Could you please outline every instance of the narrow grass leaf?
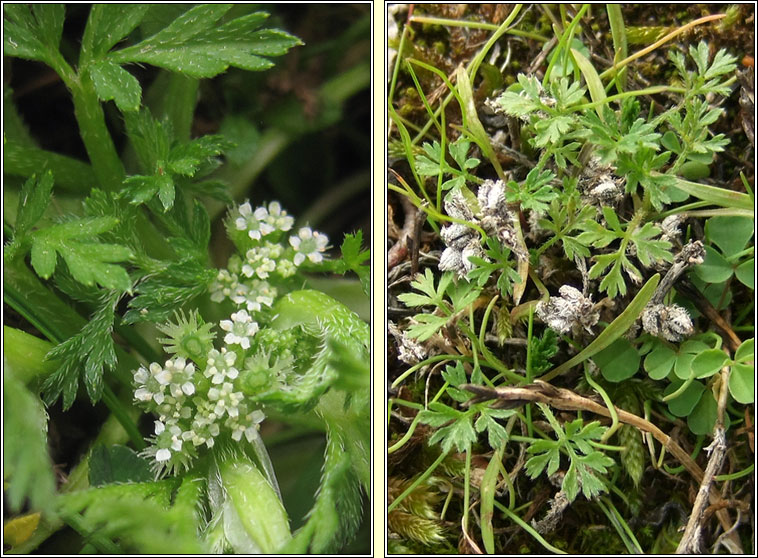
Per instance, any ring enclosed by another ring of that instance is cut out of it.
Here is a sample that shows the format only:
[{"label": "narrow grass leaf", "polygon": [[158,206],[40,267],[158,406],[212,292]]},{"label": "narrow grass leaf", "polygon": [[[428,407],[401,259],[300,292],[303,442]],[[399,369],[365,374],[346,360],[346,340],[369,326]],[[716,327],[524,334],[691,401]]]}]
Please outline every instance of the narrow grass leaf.
[{"label": "narrow grass leaf", "polygon": [[570,51],[586,82],[592,100],[595,105],[595,109],[600,119],[603,120],[603,108],[606,96],[604,87],[597,72],[594,67],[588,59],[576,49],[571,48]]},{"label": "narrow grass leaf", "polygon": [[485,549],[488,554],[495,554],[494,533],[492,522],[494,508],[495,492],[500,464],[504,447],[500,447],[495,453],[490,460],[480,485],[480,526],[482,539]]}]

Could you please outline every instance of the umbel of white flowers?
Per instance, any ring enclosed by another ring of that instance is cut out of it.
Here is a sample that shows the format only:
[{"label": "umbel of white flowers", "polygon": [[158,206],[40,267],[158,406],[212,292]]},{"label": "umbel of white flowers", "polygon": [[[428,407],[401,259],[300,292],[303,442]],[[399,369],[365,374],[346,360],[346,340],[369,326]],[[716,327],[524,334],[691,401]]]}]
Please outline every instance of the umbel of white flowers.
[{"label": "umbel of white flowers", "polygon": [[[245,438],[251,443],[258,435],[258,426],[265,417],[262,411],[245,399],[240,383],[245,366],[263,367],[270,376],[282,375],[286,361],[269,363],[268,355],[255,353],[252,341],[260,328],[255,314],[274,303],[278,291],[269,281],[290,277],[304,261],[321,262],[328,243],[327,236],[308,227],[300,228],[296,234],[287,235],[295,222],[276,201],[254,209],[246,202],[231,210],[228,226],[232,231],[246,232],[244,260],[238,254],[230,257],[227,268],[220,270],[209,288],[213,302],[230,299],[238,309],[218,324],[224,334],[222,347],[213,348],[212,324],[198,323],[197,314],[179,318],[178,323],[161,326],[170,338],[160,340],[169,352],[179,354],[162,364],[155,362],[134,371],[135,400],[147,411],[155,414],[154,433],[142,455],[153,460],[153,468],[157,475],[188,468],[202,447],[212,448],[219,436],[226,435],[236,442]],[[188,338],[194,338],[197,354],[181,354]]]}]

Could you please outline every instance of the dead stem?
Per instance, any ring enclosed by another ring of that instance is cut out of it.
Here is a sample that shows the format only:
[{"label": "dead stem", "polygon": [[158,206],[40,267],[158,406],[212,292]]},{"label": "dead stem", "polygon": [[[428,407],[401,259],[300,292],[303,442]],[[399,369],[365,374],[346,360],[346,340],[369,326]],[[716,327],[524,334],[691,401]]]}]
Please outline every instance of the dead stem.
[{"label": "dead stem", "polygon": [[405,196],[401,196],[400,200],[403,207],[405,217],[403,226],[400,232],[400,236],[396,243],[389,249],[387,259],[387,269],[390,270],[402,261],[408,255],[408,239],[413,238],[413,233],[416,222],[416,218],[417,209],[409,199]]},{"label": "dead stem", "polygon": [[[701,536],[703,515],[709,500],[713,501],[711,488],[715,477],[722,467],[727,448],[723,423],[724,411],[726,405],[730,367],[724,367],[721,372],[721,380],[716,423],[714,429],[714,439],[710,446],[706,449],[710,455],[708,463],[702,480],[684,533],[676,550],[676,554],[698,553],[701,546]],[[741,552],[738,538],[734,536],[726,537],[721,541],[732,552]],[[723,526],[724,519],[731,522],[727,511],[723,508],[715,511]],[[725,526],[725,531],[729,533],[729,528]]]}]

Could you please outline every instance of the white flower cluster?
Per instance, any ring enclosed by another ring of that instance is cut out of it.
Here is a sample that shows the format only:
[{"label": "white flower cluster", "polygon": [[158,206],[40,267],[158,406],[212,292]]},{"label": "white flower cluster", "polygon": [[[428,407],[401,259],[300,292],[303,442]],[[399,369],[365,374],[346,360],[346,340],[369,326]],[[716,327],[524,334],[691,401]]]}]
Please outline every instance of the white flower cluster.
[{"label": "white flower cluster", "polygon": [[254,441],[258,425],[265,415],[245,398],[244,391],[254,384],[260,390],[274,384],[291,364],[291,359],[277,359],[271,364],[268,354],[257,355],[253,340],[260,328],[255,315],[266,307],[271,307],[277,295],[277,289],[269,283],[268,279],[290,277],[306,259],[315,263],[321,262],[329,239],[306,226],[286,239],[295,222],[276,201],[253,210],[247,202],[232,210],[228,226],[229,233],[243,257],[231,255],[226,269],[221,269],[210,287],[211,299],[217,303],[229,298],[238,308],[226,319],[218,322],[223,334],[223,345],[219,350],[213,347],[209,324],[201,327],[202,321],[181,319],[180,324],[161,326],[170,338],[161,340],[169,352],[180,352],[184,346],[180,338],[193,337],[194,346],[204,347],[188,359],[186,351],[162,364],[155,362],[134,372],[135,399],[148,411],[158,415],[150,445],[142,454],[154,460],[153,465],[157,473],[188,468],[202,446],[212,448],[219,436],[227,436],[236,441]]},{"label": "white flower cluster", "polygon": [[167,360],[164,365],[153,362],[147,368],[141,367],[134,373],[135,397],[147,410],[158,415],[151,444],[142,454],[154,460],[154,468],[157,472],[188,467],[200,446],[213,447],[217,436],[226,431],[235,441],[241,441],[243,434],[249,442],[256,436],[257,425],[265,418],[263,412],[250,406],[244,399],[242,392],[236,389],[234,380],[239,377],[239,371],[234,366],[237,354],[222,347],[221,352],[213,348],[208,355],[207,364],[202,374],[197,371],[195,364],[182,357]]},{"label": "white flower cluster", "polygon": [[[445,209],[449,216],[479,225],[489,235],[495,237],[514,251],[519,249],[513,224],[514,215],[507,209],[505,197],[505,184],[501,181],[486,180],[479,188],[477,197],[480,210],[475,214],[459,190],[452,192],[445,201]],[[475,257],[488,261],[481,243],[481,238],[475,229],[459,223],[453,223],[443,228],[440,234],[447,247],[441,255],[439,266],[440,271],[455,271],[459,277],[463,277],[476,266],[468,258]]]},{"label": "white flower cluster", "polygon": [[285,231],[289,231],[292,227],[294,223],[294,219],[283,210],[278,202],[274,201],[269,204],[268,208],[262,206],[253,210],[249,202],[245,202],[237,208],[238,215],[234,220],[234,224],[237,230],[246,230],[250,238],[254,240],[259,240],[263,237],[271,234],[278,230]]},{"label": "white flower cluster", "polygon": [[328,243],[328,236],[303,226],[285,242],[284,238],[294,225],[294,219],[276,202],[253,209],[248,201],[231,211],[229,226],[232,231],[246,232],[247,236],[238,245],[245,258],[235,255],[230,258],[227,269],[221,269],[210,287],[211,299],[218,303],[228,298],[238,305],[244,305],[249,312],[260,311],[263,306],[270,306],[276,296],[276,289],[267,282],[273,273],[282,278],[291,277],[306,259],[314,263],[321,262]]}]

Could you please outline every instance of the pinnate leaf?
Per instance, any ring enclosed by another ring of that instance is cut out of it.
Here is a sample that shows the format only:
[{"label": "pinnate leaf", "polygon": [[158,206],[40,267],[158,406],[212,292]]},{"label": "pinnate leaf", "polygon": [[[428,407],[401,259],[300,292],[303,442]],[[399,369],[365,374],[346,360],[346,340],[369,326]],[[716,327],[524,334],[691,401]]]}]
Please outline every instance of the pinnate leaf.
[{"label": "pinnate leaf", "polygon": [[147,4],[125,4],[107,3],[105,4],[94,4],[90,12],[82,40],[82,48],[83,54],[97,58],[103,56],[117,43],[137,27],[151,6]]},{"label": "pinnate leaf", "polygon": [[261,12],[246,15],[217,26],[217,22],[231,8],[230,4],[207,4],[194,7],[180,16],[167,27],[136,45],[111,53],[110,58],[116,63],[139,62],[148,63],[197,78],[213,77],[232,66],[251,71],[265,70],[274,64],[265,57],[283,55],[292,47],[302,43],[299,39],[283,31],[272,29],[258,29],[269,15]]},{"label": "pinnate leaf", "polygon": [[82,284],[89,286],[97,283],[109,289],[128,291],[131,287],[131,281],[125,269],[113,264],[127,260],[132,256],[131,250],[125,246],[95,242],[92,238],[115,227],[118,223],[118,219],[111,217],[98,217],[78,219],[36,231],[32,234],[32,247],[31,260],[33,268],[43,278],[49,278],[55,270],[58,254],[64,259],[73,277]]},{"label": "pinnate leaf", "polygon": [[48,62],[58,48],[62,34],[65,11],[65,6],[61,4],[37,4],[33,5],[15,4],[3,4],[4,16],[3,26],[4,46],[4,54],[44,62]]},{"label": "pinnate leaf", "polygon": [[89,70],[99,99],[103,101],[113,100],[122,112],[138,110],[141,102],[141,86],[136,78],[118,65],[106,60],[102,60],[90,66]]},{"label": "pinnate leaf", "polygon": [[7,485],[4,490],[8,505],[13,510],[21,510],[27,498],[33,509],[47,509],[53,501],[55,486],[52,465],[47,449],[47,417],[43,406],[39,398],[31,393],[10,369],[5,369],[3,375],[3,413],[5,433],[3,437],[3,463]]},{"label": "pinnate leaf", "polygon": [[15,233],[16,238],[22,237],[39,221],[46,209],[50,201],[54,181],[52,172],[48,171],[40,177],[34,175],[27,180],[23,185],[19,199],[17,213]]}]

